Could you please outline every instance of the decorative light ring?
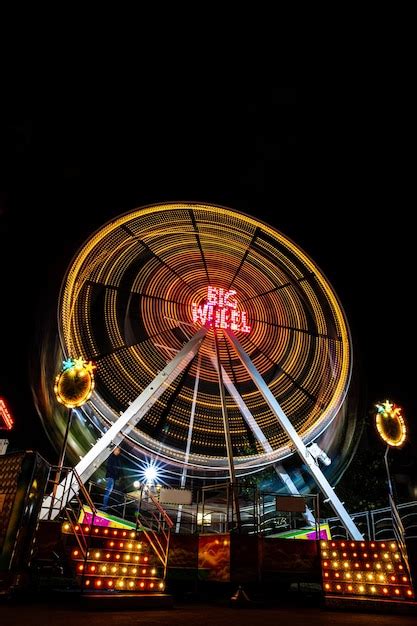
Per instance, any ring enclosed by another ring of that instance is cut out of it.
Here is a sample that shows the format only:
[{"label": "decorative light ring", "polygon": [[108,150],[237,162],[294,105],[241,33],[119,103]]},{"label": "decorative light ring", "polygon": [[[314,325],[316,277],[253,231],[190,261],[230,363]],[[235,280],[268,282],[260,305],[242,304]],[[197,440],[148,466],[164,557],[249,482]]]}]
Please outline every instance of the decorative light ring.
[{"label": "decorative light ring", "polygon": [[[351,375],[351,346],[349,329],[341,306],[331,286],[315,263],[293,242],[276,230],[254,218],[223,207],[193,203],[169,203],[140,208],[114,219],[91,236],[74,258],[63,283],[59,307],[59,325],[61,344],[65,354],[80,353],[97,364],[96,387],[89,404],[105,427],[117,418],[196,331],[200,322],[193,320],[193,306],[204,304],[209,284],[224,290],[234,290],[237,310],[245,313],[250,332],[237,332],[237,337],[304,440],[311,441],[328,427],[344,401]],[[129,435],[140,451],[150,452],[178,465],[185,463],[196,468],[227,470],[217,374],[212,362],[213,334],[210,330],[201,346],[199,355],[168,389]],[[274,451],[266,453],[249,428],[232,399],[227,395],[228,413],[236,468],[257,468],[290,455],[293,447],[223,336],[219,332],[219,345],[222,364]],[[196,376],[199,380],[190,452],[185,454]]]},{"label": "decorative light ring", "polygon": [[91,362],[87,362],[81,358],[76,359],[68,358],[63,363],[62,371],[57,376],[55,380],[54,392],[58,401],[68,408],[74,408],[82,406],[91,396],[95,386],[93,370],[95,366]]},{"label": "decorative light ring", "polygon": [[375,405],[377,410],[375,416],[376,425],[379,435],[388,446],[393,447],[400,447],[405,443],[407,432],[406,424],[401,412],[402,412],[402,408],[386,400],[387,401]]}]

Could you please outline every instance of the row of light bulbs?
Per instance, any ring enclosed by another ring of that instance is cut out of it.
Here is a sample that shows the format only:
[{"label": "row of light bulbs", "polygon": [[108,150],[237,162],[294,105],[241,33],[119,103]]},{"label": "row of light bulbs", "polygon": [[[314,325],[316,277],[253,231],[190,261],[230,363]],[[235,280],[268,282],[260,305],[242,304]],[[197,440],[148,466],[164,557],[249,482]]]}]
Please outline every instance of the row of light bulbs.
[{"label": "row of light bulbs", "polygon": [[393,589],[387,586],[381,586],[360,584],[360,585],[338,583],[333,585],[329,583],[325,583],[324,587],[327,592],[335,591],[340,592],[358,593],[367,595],[372,594],[378,594],[387,596],[392,595],[399,597],[402,596],[409,598],[413,597],[413,592],[410,588],[404,589],[400,587],[396,587]]},{"label": "row of light bulbs", "polygon": [[[102,554],[101,552],[96,552],[91,555],[89,551],[86,558],[93,556],[97,560],[102,561],[112,559],[113,556],[117,561],[121,560],[128,561],[134,561],[139,564],[141,557],[138,555],[132,555],[129,553],[116,553],[106,552]],[[82,558],[82,553],[77,549],[72,550],[72,557],[76,560]],[[142,562],[147,563],[149,562],[149,556],[142,556]]]},{"label": "row of light bulbs", "polygon": [[89,564],[84,567],[84,564],[79,564],[76,569],[80,572],[84,571],[84,568],[88,572],[92,573],[97,572],[97,576],[100,572],[109,575],[108,572],[111,572],[111,574],[118,575],[125,574],[135,576],[139,573],[144,576],[148,573],[148,576],[156,576],[157,572],[156,568],[146,569],[147,568],[138,569],[137,567],[133,567],[129,568],[125,566],[114,565],[110,567],[106,565],[99,566],[94,564]]},{"label": "row of light bulbs", "polygon": [[399,597],[412,598],[414,594],[408,577],[401,561],[401,556],[396,542],[377,542],[321,541],[321,550],[322,566],[325,592],[332,593],[344,593],[364,595],[380,595],[394,598]]},{"label": "row of light bulbs", "polygon": [[84,581],[84,587],[106,588],[127,589],[131,590],[135,589],[144,590],[163,590],[165,586],[163,582],[151,582],[140,580],[135,581],[131,580],[125,580],[123,579],[115,580],[111,578],[107,579],[99,578],[95,579],[87,578]]},{"label": "row of light bulbs", "polygon": [[[91,530],[94,530],[92,534],[101,537],[111,536],[116,537],[122,537],[134,539],[140,534],[135,531],[131,531],[123,529],[119,529],[103,527],[94,527],[93,529],[89,525],[77,524],[74,527],[74,533],[79,533],[77,532],[89,534]],[[67,534],[72,532],[71,529],[71,523],[65,522],[62,527],[63,532]]]}]

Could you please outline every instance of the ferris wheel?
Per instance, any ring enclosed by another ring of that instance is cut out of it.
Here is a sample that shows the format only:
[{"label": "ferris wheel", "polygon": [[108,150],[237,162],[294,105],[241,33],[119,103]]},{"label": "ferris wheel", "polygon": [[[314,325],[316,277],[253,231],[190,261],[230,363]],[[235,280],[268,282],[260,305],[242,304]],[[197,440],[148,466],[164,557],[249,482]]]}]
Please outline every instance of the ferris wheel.
[{"label": "ferris wheel", "polygon": [[[227,474],[231,454],[236,472],[249,471],[283,459],[294,451],[293,443],[268,406],[232,341],[235,337],[304,442],[313,441],[333,420],[345,398],[351,371],[350,337],[345,317],[331,286],[313,261],[295,244],[273,228],[253,218],[222,207],[192,203],[174,203],[146,207],[118,217],[95,233],[75,256],[63,284],[59,313],[60,336],[64,354],[80,355],[96,364],[96,389],[89,403],[106,427],[114,422],[201,327],[207,330],[193,357],[128,435],[134,446],[178,466],[186,465],[203,473]],[[218,361],[224,386],[229,436],[228,446],[220,391]]]},{"label": "ferris wheel", "polygon": [[224,207],[197,203],[179,202],[144,207],[119,216],[95,232],[74,257],[62,285],[58,316],[61,346],[65,356],[76,355],[96,364],[96,387],[90,399],[88,414],[101,424],[103,435],[77,466],[79,474],[86,480],[111,451],[110,445],[127,439],[138,455],[161,459],[182,473],[183,484],[188,471],[203,476],[227,477],[233,482],[236,476],[257,470],[298,452],[323,491],[332,499],[331,488],[307,447],[329,427],[344,401],[351,376],[351,340],[346,318],[334,291],[316,264],[293,242],[278,231],[255,218]]}]

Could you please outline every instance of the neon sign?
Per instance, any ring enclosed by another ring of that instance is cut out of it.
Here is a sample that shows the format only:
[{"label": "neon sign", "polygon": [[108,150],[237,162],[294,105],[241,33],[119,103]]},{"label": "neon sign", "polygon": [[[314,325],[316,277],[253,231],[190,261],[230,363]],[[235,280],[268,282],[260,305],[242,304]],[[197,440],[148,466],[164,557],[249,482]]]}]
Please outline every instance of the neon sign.
[{"label": "neon sign", "polygon": [[[8,430],[11,430],[13,426],[14,422],[14,421],[3,399],[1,397],[0,399],[0,417],[1,419],[4,423],[4,428]],[[0,428],[3,428],[1,424],[1,420],[0,423]]]},{"label": "neon sign", "polygon": [[193,321],[212,327],[224,329],[229,329],[236,332],[249,333],[252,327],[247,322],[247,312],[243,310],[238,309],[235,290],[228,290],[211,286],[208,286],[206,299],[199,305],[192,303],[192,311]]},{"label": "neon sign", "polygon": [[399,447],[405,442],[407,431],[405,421],[401,413],[402,408],[386,400],[385,402],[375,405],[377,410],[376,417],[376,426],[379,434],[384,441],[390,446],[395,447]]}]

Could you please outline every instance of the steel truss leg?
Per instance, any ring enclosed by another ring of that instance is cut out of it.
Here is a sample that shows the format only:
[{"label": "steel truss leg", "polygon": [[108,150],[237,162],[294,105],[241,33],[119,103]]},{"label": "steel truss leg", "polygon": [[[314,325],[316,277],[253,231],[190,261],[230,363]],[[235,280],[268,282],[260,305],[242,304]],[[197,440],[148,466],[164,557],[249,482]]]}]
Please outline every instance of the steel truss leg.
[{"label": "steel truss leg", "polygon": [[[221,366],[222,376],[224,384],[250,429],[266,453],[272,453],[273,449],[252,414],[230,378],[223,366]],[[214,367],[217,372],[217,360],[212,355],[211,360]]]},{"label": "steel truss leg", "polygon": [[217,364],[217,369],[219,389],[221,404],[223,423],[227,455],[228,459],[230,484],[232,492],[232,523],[233,521],[233,508],[235,512],[239,533],[241,529],[240,511],[235,472],[233,457],[233,453],[231,436],[229,426],[224,386],[220,356],[217,333],[217,330],[214,326],[213,330]]},{"label": "steel truss leg", "polygon": [[[221,366],[224,384],[230,395],[233,399],[241,414],[255,437],[266,453],[272,453],[273,449],[266,437],[230,378],[223,366]],[[281,464],[277,464],[273,466],[278,475],[292,495],[300,495],[299,491],[290,477]],[[306,504],[306,509],[303,515],[306,520],[311,526],[315,526],[315,519],[311,511]],[[211,360],[213,365],[217,370],[217,361],[212,355]]]},{"label": "steel truss leg", "polygon": [[314,459],[309,452],[292,424],[282,409],[253,363],[237,339],[230,331],[226,330],[225,334],[245,368],[271,410],[278,420],[281,426],[295,447],[301,458],[306,465],[319,487],[328,499],[332,507],[353,539],[358,540],[363,539],[362,535],[337,496]]},{"label": "steel truss leg", "polygon": [[[146,414],[175,378],[181,373],[196,354],[207,332],[207,328],[202,327],[183,347],[167,365],[129,406],[80,461],[75,468],[75,472],[84,484],[112,452],[113,444],[118,445],[123,439]],[[76,494],[80,490],[75,476],[67,485],[63,479],[58,486],[55,495],[55,503],[61,501],[63,505],[69,500],[72,494]],[[52,503],[52,494],[44,499],[40,519],[46,519],[49,513],[49,509]],[[59,508],[53,510],[50,519],[54,518],[59,512]]]},{"label": "steel truss leg", "polygon": [[[196,403],[198,390],[200,373],[201,359],[199,354],[198,359],[197,370],[194,387],[192,404],[188,432],[186,449],[183,469],[181,479],[181,488],[185,488],[187,473],[187,463],[188,463],[191,445],[193,429]],[[183,506],[179,505],[177,514],[176,529],[176,533],[180,533],[180,527],[182,514],[182,510]]]}]

